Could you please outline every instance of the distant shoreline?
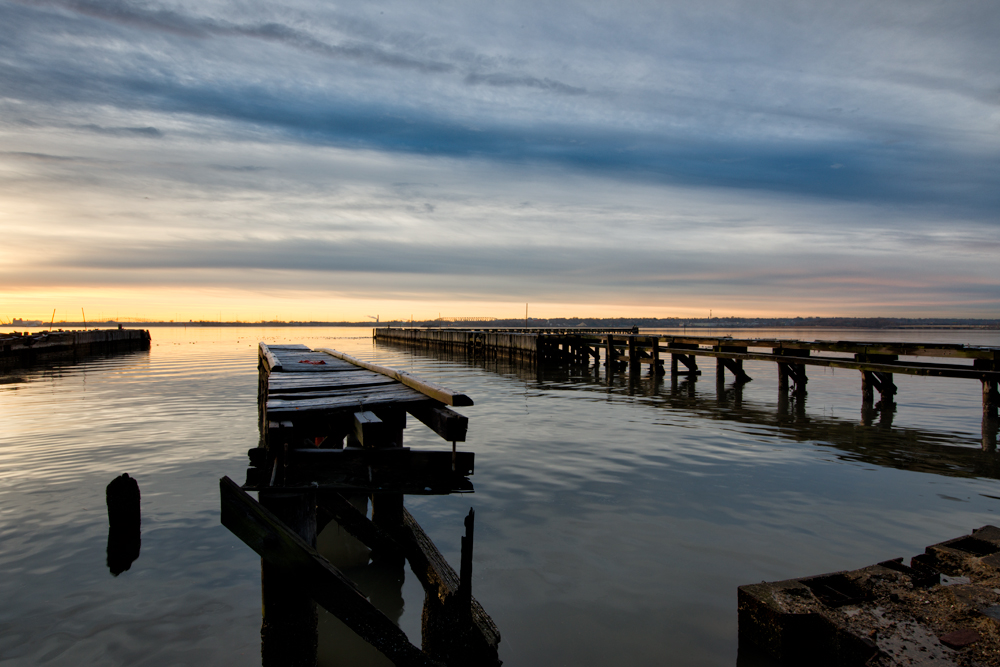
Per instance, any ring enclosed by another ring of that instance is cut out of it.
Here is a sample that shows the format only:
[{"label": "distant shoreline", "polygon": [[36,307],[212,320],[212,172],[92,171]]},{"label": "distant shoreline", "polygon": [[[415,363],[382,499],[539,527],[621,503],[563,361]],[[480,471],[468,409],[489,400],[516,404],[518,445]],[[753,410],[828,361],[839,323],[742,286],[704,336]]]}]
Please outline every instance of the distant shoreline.
[{"label": "distant shoreline", "polygon": [[[526,327],[535,329],[616,328],[637,326],[643,329],[690,329],[703,330],[726,329],[829,329],[833,330],[854,329],[895,330],[1000,330],[1000,320],[979,320],[960,318],[822,318],[695,319],[613,318],[600,319],[566,318],[530,318]],[[220,327],[289,328],[312,327],[342,327],[365,328],[394,327],[480,329],[526,328],[523,320],[504,320],[467,322],[434,320],[407,322],[311,322],[289,321],[247,322],[192,321],[186,322],[155,321],[143,322],[124,321],[88,322],[54,322],[51,329],[102,329],[122,327],[129,328],[164,327]],[[2,329],[49,329],[49,322],[15,320],[12,324],[1,324]]]}]

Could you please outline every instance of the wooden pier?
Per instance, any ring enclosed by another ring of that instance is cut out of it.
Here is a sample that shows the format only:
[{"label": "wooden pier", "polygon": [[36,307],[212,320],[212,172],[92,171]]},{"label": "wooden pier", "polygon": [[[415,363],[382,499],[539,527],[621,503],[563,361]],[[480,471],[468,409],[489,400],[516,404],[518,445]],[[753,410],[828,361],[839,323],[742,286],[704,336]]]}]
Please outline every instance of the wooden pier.
[{"label": "wooden pier", "polygon": [[67,331],[58,330],[35,333],[26,333],[14,332],[0,335],[0,370],[26,367],[38,364],[64,360],[76,360],[89,356],[104,354],[112,354],[149,349],[151,337],[148,331],[131,329],[112,329],[108,330]]},{"label": "wooden pier", "polygon": [[[768,361],[778,364],[780,392],[804,393],[808,382],[807,367],[814,366],[859,370],[863,405],[882,411],[894,409],[897,391],[894,376],[898,374],[978,380],[982,385],[983,420],[995,422],[998,418],[1000,369],[1000,348],[968,345],[845,341],[809,341],[677,335],[641,335],[636,331],[580,331],[573,329],[499,330],[387,328],[375,328],[374,340],[458,351],[468,354],[530,362],[541,365],[576,365],[603,364],[609,374],[626,373],[636,379],[644,366],[654,375],[666,375],[666,362],[669,357],[671,376],[685,375],[694,380],[703,372],[698,365],[698,357],[714,358],[716,381],[721,383],[731,374],[738,384],[753,380],[743,369],[743,361]],[[912,361],[900,361],[901,357],[916,358]],[[876,391],[881,399],[874,401]]]},{"label": "wooden pier", "polygon": [[[262,446],[248,451],[251,466],[242,488],[228,478],[221,479],[222,523],[262,556],[262,656],[264,665],[316,665],[316,601],[397,665],[497,666],[500,635],[494,623],[471,593],[474,512],[466,518],[460,572],[456,573],[402,503],[404,494],[443,494],[472,491],[473,453],[457,451],[457,443],[465,440],[469,420],[450,407],[473,405],[470,398],[400,371],[363,362],[331,349],[312,350],[302,345],[259,345],[259,406]],[[347,576],[316,550],[316,537],[331,521],[370,549],[372,560],[400,573],[405,559],[425,590],[421,648],[415,647],[393,621],[371,604]],[[402,444],[408,413],[451,444],[450,451],[412,450]],[[258,491],[259,503],[246,492]]]}]

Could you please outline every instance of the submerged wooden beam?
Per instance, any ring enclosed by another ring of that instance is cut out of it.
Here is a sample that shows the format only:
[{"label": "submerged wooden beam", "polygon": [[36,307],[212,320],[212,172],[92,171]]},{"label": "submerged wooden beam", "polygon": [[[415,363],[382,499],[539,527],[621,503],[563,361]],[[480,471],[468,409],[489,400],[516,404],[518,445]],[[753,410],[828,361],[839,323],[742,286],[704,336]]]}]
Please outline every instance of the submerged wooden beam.
[{"label": "submerged wooden beam", "polygon": [[[462,603],[459,594],[461,579],[410,513],[404,509],[399,541],[403,545],[412,570],[424,587],[426,594],[422,623],[423,631],[423,648],[429,654],[450,664],[487,665],[499,665],[498,646],[501,639],[497,627],[473,595],[468,597],[470,607],[468,611],[457,607]],[[468,618],[471,626],[461,627]]]},{"label": "submerged wooden beam", "polygon": [[410,642],[402,630],[369,602],[363,593],[348,578],[269,511],[262,507],[228,477],[220,479],[221,510],[222,524],[270,563],[286,569],[295,583],[309,591],[317,603],[336,616],[363,639],[379,650],[396,665],[402,667],[441,667],[441,663],[434,660]]}]

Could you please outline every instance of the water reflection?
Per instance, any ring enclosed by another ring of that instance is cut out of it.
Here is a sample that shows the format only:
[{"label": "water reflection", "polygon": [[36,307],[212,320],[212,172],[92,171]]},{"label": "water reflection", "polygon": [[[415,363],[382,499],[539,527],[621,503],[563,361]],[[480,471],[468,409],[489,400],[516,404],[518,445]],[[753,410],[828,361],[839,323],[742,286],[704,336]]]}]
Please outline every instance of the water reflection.
[{"label": "water reflection", "polygon": [[107,549],[107,565],[112,575],[116,576],[129,569],[134,561],[139,557],[141,542],[140,490],[136,481],[126,473],[111,481],[106,488],[106,501],[108,510],[109,526]]},{"label": "water reflection", "polygon": [[[704,419],[737,422],[765,427],[772,436],[799,442],[813,442],[834,447],[840,460],[864,462],[888,468],[956,477],[1000,479],[1000,459],[996,455],[998,429],[996,420],[983,419],[981,449],[955,443],[953,434],[918,428],[893,426],[896,403],[888,399],[873,404],[862,400],[859,420],[855,421],[807,412],[808,393],[803,388],[777,392],[774,403],[744,399],[744,383],[716,381],[714,394],[698,391],[698,375],[685,373],[663,377],[644,373],[632,375],[611,371],[596,364],[568,367],[543,367],[494,359],[478,359],[446,351],[421,349],[421,353],[454,363],[466,364],[503,375],[513,376],[541,391],[578,391],[627,396],[639,403]],[[398,346],[380,341],[379,345]]]}]

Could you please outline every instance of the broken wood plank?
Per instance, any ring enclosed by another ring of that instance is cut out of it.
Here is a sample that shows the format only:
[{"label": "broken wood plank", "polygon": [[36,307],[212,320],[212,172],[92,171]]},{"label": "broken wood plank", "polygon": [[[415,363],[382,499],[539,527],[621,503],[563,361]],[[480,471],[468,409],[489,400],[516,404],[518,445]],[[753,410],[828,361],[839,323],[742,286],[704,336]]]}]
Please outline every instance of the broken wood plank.
[{"label": "broken wood plank", "polygon": [[[471,629],[462,628],[462,621],[469,617],[461,609],[457,609],[460,578],[410,513],[403,508],[403,525],[396,540],[403,546],[412,571],[424,587],[426,594],[423,619],[423,648],[429,654],[454,664],[499,665],[498,648],[501,637],[495,624],[476,599],[470,595]],[[455,658],[465,658],[463,663]]]},{"label": "broken wood plank", "polygon": [[293,575],[293,581],[310,592],[315,600],[398,666],[429,667],[441,665],[411,643],[401,629],[370,603],[360,590],[334,566],[227,477],[220,479],[221,510],[222,524],[267,561],[284,568]]}]

